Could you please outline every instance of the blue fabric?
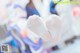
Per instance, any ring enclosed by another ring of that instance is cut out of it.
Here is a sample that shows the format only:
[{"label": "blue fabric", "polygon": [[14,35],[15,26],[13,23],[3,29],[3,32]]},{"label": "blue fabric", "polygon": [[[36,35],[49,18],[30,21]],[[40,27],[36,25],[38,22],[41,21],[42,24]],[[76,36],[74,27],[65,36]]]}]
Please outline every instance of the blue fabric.
[{"label": "blue fabric", "polygon": [[51,1],[50,6],[50,11],[52,14],[56,14],[57,12],[55,8],[56,4],[55,5],[53,1]]},{"label": "blue fabric", "polygon": [[[27,16],[28,17],[32,15],[39,15],[40,16],[39,12],[35,9],[37,8],[33,8],[30,6],[26,6]],[[50,6],[50,12],[53,14],[57,13],[55,9],[55,5],[57,5],[53,3],[55,2],[51,1]]]},{"label": "blue fabric", "polygon": [[21,6],[17,4],[15,4],[14,7],[14,9],[19,8],[25,11],[26,9]]},{"label": "blue fabric", "polygon": [[41,39],[40,38],[38,44],[36,44],[33,42],[27,37],[23,39],[24,42],[30,46],[32,46],[32,47],[35,51],[41,48],[42,44],[43,44],[43,40]]},{"label": "blue fabric", "polygon": [[[25,43],[28,45],[33,47],[35,51],[36,49],[37,51],[40,47],[41,49],[42,43],[43,45],[43,40],[41,39],[39,39],[38,44],[37,44],[32,41],[27,37],[23,38],[21,36],[23,35],[20,34],[20,30],[18,30],[18,26],[15,25],[14,29],[15,28],[17,32]],[[17,41],[17,40],[16,39],[16,41]],[[19,42],[19,44],[20,44],[20,43]]]},{"label": "blue fabric", "polygon": [[[17,43],[14,39],[13,37],[13,40],[10,42],[13,47],[18,47],[17,44]],[[11,31],[8,31],[8,36],[12,36],[13,35],[9,32]]]},{"label": "blue fabric", "polygon": [[39,15],[38,11],[34,8],[34,10],[32,7],[28,6],[26,8],[27,13],[27,17],[28,17],[32,15]]},{"label": "blue fabric", "polygon": [[21,45],[19,41],[11,34],[11,30],[15,29],[18,30],[20,29],[15,25],[16,26],[10,27],[10,30],[8,32],[9,36],[12,36],[13,38],[12,42],[10,43],[15,47],[20,47]]},{"label": "blue fabric", "polygon": [[[41,48],[42,44],[43,44],[43,40],[41,39],[39,39],[38,44],[36,44],[27,37],[23,38],[21,37],[24,42],[26,43],[24,44],[26,44],[33,47],[34,50],[39,50],[37,49]],[[17,32],[21,35],[19,36],[22,36],[19,31],[18,29]]]}]

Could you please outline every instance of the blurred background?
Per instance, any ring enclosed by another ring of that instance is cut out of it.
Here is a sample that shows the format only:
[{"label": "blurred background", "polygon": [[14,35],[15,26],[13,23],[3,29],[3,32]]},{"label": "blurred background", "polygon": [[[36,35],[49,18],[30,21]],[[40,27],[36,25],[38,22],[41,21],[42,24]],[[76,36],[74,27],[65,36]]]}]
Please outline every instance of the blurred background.
[{"label": "blurred background", "polygon": [[[80,0],[0,0],[0,53],[76,53],[80,53]],[[3,52],[1,47],[5,45],[10,46],[7,48],[9,48],[7,52],[5,52],[5,48]]]}]

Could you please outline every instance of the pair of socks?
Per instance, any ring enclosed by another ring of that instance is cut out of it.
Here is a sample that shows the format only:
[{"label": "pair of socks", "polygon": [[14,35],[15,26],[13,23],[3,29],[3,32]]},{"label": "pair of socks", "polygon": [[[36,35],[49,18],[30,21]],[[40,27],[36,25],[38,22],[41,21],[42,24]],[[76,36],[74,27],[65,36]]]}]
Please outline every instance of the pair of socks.
[{"label": "pair of socks", "polygon": [[50,19],[47,19],[44,21],[41,19],[42,18],[36,15],[32,15],[34,16],[30,16],[27,21],[27,27],[32,31],[38,35],[43,39],[44,43],[44,47],[47,48],[54,46],[59,43],[59,42],[61,38],[62,31],[63,27],[63,23],[62,22],[60,18],[59,20],[59,16],[55,15],[52,15],[48,18]]}]

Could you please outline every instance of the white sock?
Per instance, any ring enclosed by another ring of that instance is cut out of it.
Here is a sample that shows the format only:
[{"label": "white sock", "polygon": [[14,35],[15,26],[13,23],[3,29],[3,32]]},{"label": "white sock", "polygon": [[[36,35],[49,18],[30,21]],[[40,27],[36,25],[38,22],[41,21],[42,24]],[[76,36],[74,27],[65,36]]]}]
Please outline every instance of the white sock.
[{"label": "white sock", "polygon": [[46,19],[46,25],[52,37],[52,43],[48,45],[50,45],[54,46],[55,45],[59,43],[57,42],[59,42],[61,38],[62,30],[63,25],[61,20],[59,19],[60,17],[56,15],[51,15],[47,21]]},{"label": "white sock", "polygon": [[39,16],[33,15],[34,16],[30,16],[27,22],[27,26],[30,30],[34,32],[38,35],[45,41],[47,41],[51,39],[51,37],[45,25]]}]

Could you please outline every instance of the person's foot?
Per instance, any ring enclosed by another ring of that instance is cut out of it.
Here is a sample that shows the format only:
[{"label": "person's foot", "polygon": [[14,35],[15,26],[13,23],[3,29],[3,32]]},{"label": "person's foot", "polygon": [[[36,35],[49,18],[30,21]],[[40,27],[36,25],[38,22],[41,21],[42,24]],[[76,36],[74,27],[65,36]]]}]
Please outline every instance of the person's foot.
[{"label": "person's foot", "polygon": [[46,20],[46,25],[48,29],[48,31],[49,31],[52,38],[52,42],[55,43],[53,45],[59,44],[57,43],[60,41],[62,33],[63,25],[62,21],[61,21],[59,16],[55,15],[51,15],[47,21]]},{"label": "person's foot", "polygon": [[42,19],[38,16],[35,15],[31,16],[30,16],[27,22],[27,26],[30,30],[34,32],[38,35],[45,41],[47,41],[51,39],[51,37],[46,27],[44,22],[42,21],[44,20],[40,20]]}]

